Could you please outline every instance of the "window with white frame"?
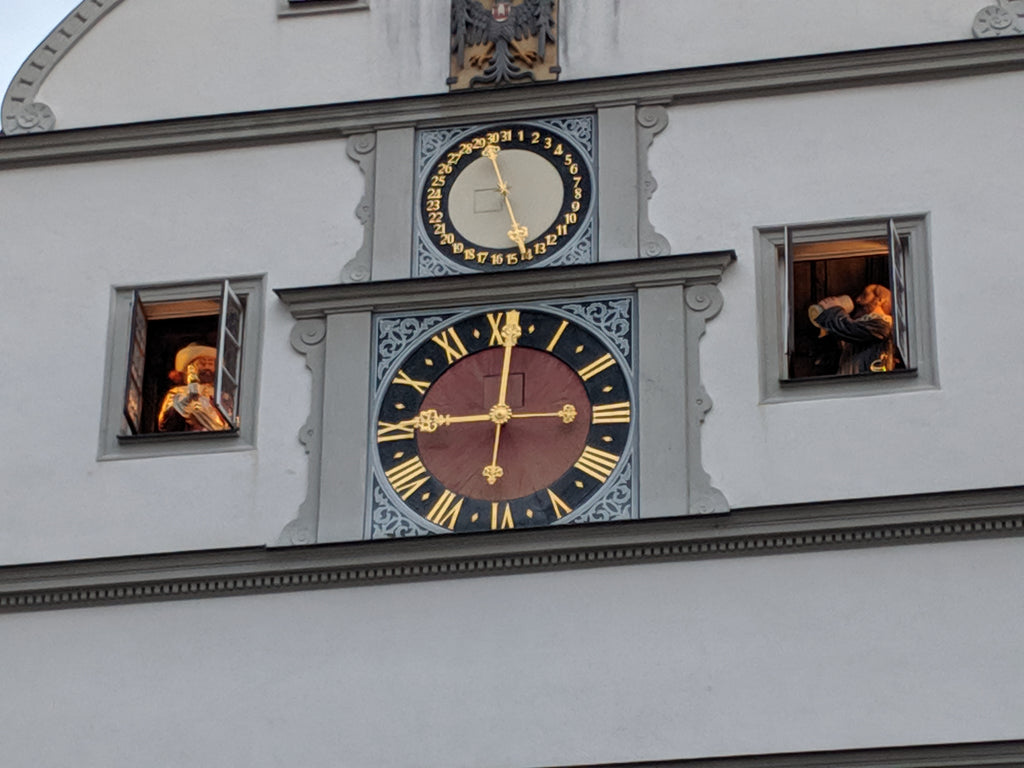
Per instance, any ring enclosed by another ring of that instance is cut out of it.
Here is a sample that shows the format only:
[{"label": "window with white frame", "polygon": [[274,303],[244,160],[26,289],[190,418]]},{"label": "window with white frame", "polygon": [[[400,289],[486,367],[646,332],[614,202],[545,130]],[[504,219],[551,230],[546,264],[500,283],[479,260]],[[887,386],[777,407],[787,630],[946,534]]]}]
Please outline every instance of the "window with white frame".
[{"label": "window with white frame", "polygon": [[863,393],[935,385],[925,216],[797,225],[758,229],[757,233],[760,313],[762,330],[762,398],[767,400]]},{"label": "window with white frame", "polygon": [[[256,378],[263,289],[263,278],[246,278],[160,286],[116,288],[107,355],[109,361],[99,457],[118,458],[252,447],[254,436]],[[215,443],[209,438],[233,438]]]}]

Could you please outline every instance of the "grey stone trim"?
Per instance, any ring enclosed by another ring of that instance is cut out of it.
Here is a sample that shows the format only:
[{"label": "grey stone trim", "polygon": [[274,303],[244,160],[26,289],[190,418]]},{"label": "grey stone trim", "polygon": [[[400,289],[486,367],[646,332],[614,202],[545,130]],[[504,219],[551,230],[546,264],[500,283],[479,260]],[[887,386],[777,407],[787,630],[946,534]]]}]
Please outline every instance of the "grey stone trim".
[{"label": "grey stone trim", "polygon": [[[660,519],[471,535],[360,542],[279,549],[256,547],[0,567],[0,612],[79,607],[203,597],[215,597],[517,573],[752,556],[789,555],[817,551],[1024,536],[1024,485],[1007,488],[744,509],[724,516]],[[1016,762],[986,762],[978,755],[959,762],[836,762],[776,762],[771,766],[877,765],[881,766],[1022,765],[1019,750]],[[740,768],[741,763],[722,763],[719,768]],[[655,763],[646,768],[677,764]]]},{"label": "grey stone trim", "polygon": [[637,288],[684,284],[717,283],[723,271],[735,258],[732,250],[673,256],[639,262],[619,262],[551,268],[545,281],[537,281],[533,274],[520,272],[430,278],[430,290],[425,292],[423,280],[400,280],[360,284],[274,289],[296,319],[319,317],[332,313],[364,310],[370,307],[379,312],[487,303],[490,297],[500,297],[500,302],[537,301],[552,298],[614,292],[628,287]]},{"label": "grey stone trim", "polygon": [[[308,465],[309,480],[307,496],[301,505],[297,516],[284,528],[277,541],[277,545],[299,545],[316,543],[317,537],[320,497],[320,475],[323,437],[322,420],[318,412],[314,410],[300,430],[298,437],[310,458]],[[326,336],[326,321],[322,319],[306,319],[293,326],[290,338],[291,346],[306,357],[306,366],[311,372],[313,402],[323,401],[325,350],[323,342]]]},{"label": "grey stone trim", "polygon": [[369,0],[320,0],[292,3],[287,0],[277,0],[277,12],[279,17],[299,16],[319,13],[352,11],[369,9]]},{"label": "grey stone trim", "polygon": [[205,150],[248,145],[323,139],[409,125],[426,125],[593,110],[623,104],[626,93],[630,103],[668,105],[958,77],[1024,70],[1024,35],[990,39],[949,42],[685,69],[546,84],[529,88],[447,94],[189,118],[83,129],[0,141],[0,168],[53,164],[172,152]]},{"label": "grey stone trim", "polygon": [[122,0],[83,0],[46,38],[32,53],[20,68],[7,90],[0,108],[3,134],[8,135],[52,131],[56,124],[56,118],[49,106],[33,101],[43,81],[53,68],[90,28]]},{"label": "grey stone trim", "polygon": [[657,188],[657,183],[649,167],[648,157],[650,148],[656,135],[663,131],[668,125],[668,112],[664,106],[644,106],[637,111],[638,137],[637,157],[640,179],[641,193],[638,197],[639,252],[641,257],[650,257],[668,255],[671,251],[670,244],[665,237],[656,232],[649,219],[649,202]]},{"label": "grey stone trim", "polygon": [[[985,766],[1019,766],[1024,764],[1024,740],[861,749],[747,756],[606,764],[588,768],[981,768]],[[569,767],[562,768],[586,768],[582,766]]]},{"label": "grey stone trim", "polygon": [[[513,302],[532,303],[636,292],[639,356],[637,363],[638,399],[642,403],[637,462],[640,468],[640,517],[719,513],[729,511],[724,495],[712,487],[701,462],[700,426],[710,402],[701,384],[699,344],[706,322],[718,313],[722,300],[716,285],[735,255],[732,251],[717,252],[549,268],[542,283],[525,271],[430,278],[430,290],[425,290],[423,280],[411,279],[283,289],[275,291],[299,323],[326,320],[327,366],[322,369],[323,386],[313,392],[309,425],[320,425],[325,435],[340,436],[332,445],[317,445],[310,453],[309,491],[296,519],[287,526],[278,544],[298,543],[291,537],[293,530],[316,531],[316,538],[302,543],[358,540],[368,535],[361,506],[356,505],[353,488],[378,500],[367,472],[366,424],[371,420],[367,351],[373,346],[370,316],[390,313],[449,312],[456,308]],[[378,504],[371,512],[371,518],[381,510],[380,525],[390,533],[397,531],[386,509]],[[653,381],[677,381],[686,394],[682,400]],[[332,359],[348,363],[331,366]],[[331,471],[323,469],[329,456]]]},{"label": "grey stone trim", "polygon": [[376,144],[376,133],[368,133],[349,136],[346,150],[348,157],[358,164],[364,176],[364,193],[356,209],[356,216],[363,226],[364,236],[362,244],[356,254],[343,268],[341,278],[342,282],[362,282],[370,279],[372,266],[372,243],[375,184]]}]

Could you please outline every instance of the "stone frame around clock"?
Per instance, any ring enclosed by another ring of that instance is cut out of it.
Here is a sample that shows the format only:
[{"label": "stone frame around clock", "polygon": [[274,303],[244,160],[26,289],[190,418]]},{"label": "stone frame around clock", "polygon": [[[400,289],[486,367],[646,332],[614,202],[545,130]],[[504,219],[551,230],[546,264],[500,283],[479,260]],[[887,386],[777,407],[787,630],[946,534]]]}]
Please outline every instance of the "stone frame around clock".
[{"label": "stone frame around clock", "polygon": [[[414,112],[406,125],[380,127],[369,132],[353,132],[346,137],[346,155],[360,167],[364,180],[363,194],[354,213],[363,226],[363,240],[354,254],[346,260],[339,276],[343,284],[403,279],[424,273],[416,264],[417,148],[417,132],[455,124],[463,126],[516,121],[543,121],[572,112],[537,109],[523,111],[523,102],[506,93],[501,101],[487,104],[489,111],[454,111],[443,124],[430,113]],[[592,203],[593,227],[589,235],[593,242],[587,258],[604,262],[670,255],[672,249],[665,237],[656,231],[649,218],[648,205],[657,185],[649,168],[648,153],[656,135],[668,126],[668,110],[661,104],[622,103],[620,98],[613,103],[575,110],[577,115],[593,116],[594,145],[590,148],[596,198]],[[532,268],[546,270],[553,266],[540,266]]]},{"label": "stone frame around clock", "polygon": [[[701,382],[699,344],[707,322],[719,313],[723,300],[717,286],[725,269],[736,257],[732,250],[549,269],[542,281],[534,271],[432,278],[428,288],[422,279],[281,289],[275,291],[296,320],[290,339],[312,373],[312,406],[299,435],[309,455],[307,496],[276,542],[279,546],[364,540],[366,536],[370,422],[372,409],[373,321],[375,313],[581,298],[627,292],[636,297],[636,397],[638,404],[635,457],[638,467],[635,516],[641,519],[716,514],[730,511],[724,495],[714,487],[701,462],[700,427],[712,403]],[[563,536],[587,526],[583,525],[565,526]]]}]

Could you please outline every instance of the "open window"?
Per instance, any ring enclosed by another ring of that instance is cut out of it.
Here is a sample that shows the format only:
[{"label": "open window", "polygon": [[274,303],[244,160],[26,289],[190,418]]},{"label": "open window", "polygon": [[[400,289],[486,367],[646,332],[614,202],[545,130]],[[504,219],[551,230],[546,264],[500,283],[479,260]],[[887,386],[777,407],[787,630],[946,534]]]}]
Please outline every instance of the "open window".
[{"label": "open window", "polygon": [[126,378],[124,412],[126,429],[120,436],[184,431],[201,432],[237,430],[242,326],[244,305],[225,279],[219,299],[199,299],[163,302],[145,302],[137,290],[133,296],[129,363]]},{"label": "open window", "polygon": [[[762,389],[765,400],[879,392],[890,386],[901,388],[934,383],[930,299],[924,217],[857,222],[787,226],[759,231],[759,274],[763,346],[762,363]],[[896,383],[899,379],[912,381],[909,385]]]},{"label": "open window", "polygon": [[211,450],[211,439],[228,437],[250,448],[254,434],[256,366],[262,299],[262,279],[234,279],[164,287],[140,287],[116,289],[110,346],[101,458]]},{"label": "open window", "polygon": [[[791,380],[811,377],[887,373],[913,368],[913,351],[909,343],[906,289],[905,244],[891,219],[883,236],[797,242],[797,228],[786,227],[780,255],[786,275],[784,308],[787,316],[782,377]],[[829,298],[838,299],[838,306],[822,309]]]}]

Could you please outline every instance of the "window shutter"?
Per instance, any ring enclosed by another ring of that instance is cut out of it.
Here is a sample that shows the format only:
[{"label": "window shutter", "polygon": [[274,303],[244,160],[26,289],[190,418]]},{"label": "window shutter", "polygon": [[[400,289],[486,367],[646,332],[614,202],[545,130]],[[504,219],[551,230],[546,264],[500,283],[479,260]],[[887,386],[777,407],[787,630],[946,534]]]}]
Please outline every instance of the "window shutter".
[{"label": "window shutter", "polygon": [[893,340],[897,357],[902,361],[905,367],[909,369],[914,367],[909,341],[909,319],[906,280],[906,256],[894,222],[891,218],[888,223],[890,284],[892,292],[893,306]]},{"label": "window shutter", "polygon": [[147,328],[148,323],[142,302],[137,291],[133,294],[132,303],[128,360],[123,411],[131,433],[136,435],[141,432],[141,421],[143,394],[143,380],[145,363]]},{"label": "window shutter", "polygon": [[782,283],[783,297],[782,296],[783,320],[785,324],[784,345],[782,365],[786,378],[791,378],[793,374],[791,364],[795,343],[794,290],[794,257],[793,230],[787,226],[784,230],[784,260],[785,278]]},{"label": "window shutter", "polygon": [[243,304],[231,288],[228,281],[224,281],[222,289],[218,334],[218,349],[215,395],[216,405],[227,422],[234,428],[238,427],[237,407],[238,407],[242,333]]}]

